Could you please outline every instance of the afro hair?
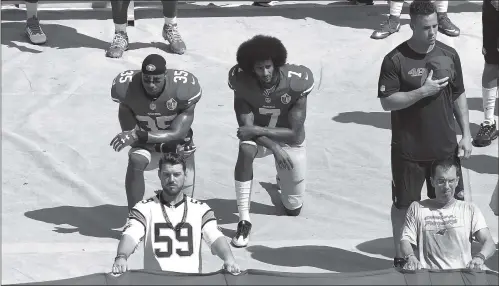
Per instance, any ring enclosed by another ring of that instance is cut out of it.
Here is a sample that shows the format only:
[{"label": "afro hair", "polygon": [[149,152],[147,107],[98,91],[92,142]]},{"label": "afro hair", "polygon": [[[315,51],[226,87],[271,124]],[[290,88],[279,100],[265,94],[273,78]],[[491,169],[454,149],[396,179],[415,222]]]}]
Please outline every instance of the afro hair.
[{"label": "afro hair", "polygon": [[410,10],[409,15],[410,13],[411,18],[419,16],[427,16],[437,12],[436,7],[431,1],[427,0],[414,0],[410,5]]},{"label": "afro hair", "polygon": [[271,60],[276,68],[282,67],[287,62],[287,50],[279,39],[271,36],[257,35],[252,38],[242,43],[239,47],[237,53],[237,62],[239,67],[246,72],[252,72],[255,64],[260,61]]}]

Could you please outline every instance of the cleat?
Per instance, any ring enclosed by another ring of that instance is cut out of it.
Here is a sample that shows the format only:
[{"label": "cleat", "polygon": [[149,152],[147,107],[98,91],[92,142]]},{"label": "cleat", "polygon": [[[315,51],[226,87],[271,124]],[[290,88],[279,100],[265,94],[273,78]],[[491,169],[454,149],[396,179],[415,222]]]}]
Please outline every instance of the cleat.
[{"label": "cleat", "polygon": [[490,145],[492,141],[496,139],[497,138],[499,134],[498,130],[496,130],[496,124],[495,122],[492,124],[488,124],[482,123],[479,130],[472,143],[474,147],[484,147]]},{"label": "cleat", "polygon": [[43,44],[47,41],[47,38],[45,34],[41,28],[38,18],[34,17],[27,19],[26,24],[25,31],[31,43],[36,45]]},{"label": "cleat", "polygon": [[241,247],[245,247],[248,245],[250,232],[251,232],[252,224],[245,220],[241,220],[238,224],[236,235],[233,237],[232,242],[233,246],[240,248]]},{"label": "cleat", "polygon": [[395,16],[390,15],[387,21],[383,22],[380,29],[374,31],[371,36],[372,39],[383,39],[400,30],[400,18]]},{"label": "cleat", "polygon": [[128,37],[126,33],[127,32],[118,31],[120,32],[115,32],[115,35],[111,44],[109,48],[106,52],[106,57],[114,58],[118,58],[122,57],[123,53],[128,49]]},{"label": "cleat", "polygon": [[173,52],[177,54],[184,54],[185,50],[186,50],[186,46],[184,42],[181,37],[180,33],[178,31],[177,24],[166,24],[163,26],[163,30],[162,34],[164,39],[170,43],[170,47],[172,51]]},{"label": "cleat", "polygon": [[448,36],[452,37],[456,37],[460,35],[460,30],[456,25],[452,23],[452,21],[448,18],[447,13],[438,13],[438,30],[442,33]]},{"label": "cleat", "polygon": [[278,1],[254,1],[252,5],[255,6],[266,7],[270,7],[274,5],[276,4],[274,3]]}]

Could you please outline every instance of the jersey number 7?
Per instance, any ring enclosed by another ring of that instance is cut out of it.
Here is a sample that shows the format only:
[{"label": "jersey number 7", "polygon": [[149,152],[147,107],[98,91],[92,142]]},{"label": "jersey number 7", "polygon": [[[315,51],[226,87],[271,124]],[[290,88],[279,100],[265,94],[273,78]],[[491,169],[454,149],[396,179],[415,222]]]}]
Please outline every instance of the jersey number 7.
[{"label": "jersey number 7", "polygon": [[262,115],[270,115],[271,117],[269,123],[267,127],[271,128],[275,128],[277,124],[280,113],[280,109],[273,109],[263,108],[259,108],[259,113]]},{"label": "jersey number 7", "polygon": [[[155,255],[159,258],[166,258],[170,257],[173,253],[173,241],[171,237],[167,235],[162,235],[162,230],[171,230],[168,224],[164,223],[154,223],[154,243],[166,243],[166,251],[162,251],[159,247],[154,249]],[[174,230],[175,236],[177,242],[187,242],[187,250],[182,250],[182,248],[176,248],[175,250],[178,256],[191,256],[193,253],[193,231],[192,227],[189,223],[185,223],[180,229]],[[183,230],[187,233],[182,234]]]}]

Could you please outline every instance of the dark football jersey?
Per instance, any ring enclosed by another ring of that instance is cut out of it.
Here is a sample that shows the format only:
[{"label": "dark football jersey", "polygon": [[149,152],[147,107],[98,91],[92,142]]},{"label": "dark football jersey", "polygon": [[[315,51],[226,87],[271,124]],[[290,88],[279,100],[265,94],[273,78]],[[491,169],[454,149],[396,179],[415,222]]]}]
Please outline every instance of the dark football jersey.
[{"label": "dark football jersey", "polygon": [[277,127],[290,128],[290,123],[288,119],[288,114],[293,105],[300,97],[308,94],[314,88],[314,80],[312,72],[307,67],[299,65],[286,64],[279,69],[279,82],[274,88],[268,89],[264,89],[260,84],[257,78],[243,71],[236,64],[229,72],[228,84],[230,88],[234,90],[235,97],[243,99],[250,106],[254,116],[254,124],[258,126],[274,128],[272,127]]},{"label": "dark football jersey", "polygon": [[142,74],[140,70],[131,70],[125,71],[117,76],[113,82],[111,93],[113,101],[124,104],[131,109],[137,120],[139,128],[145,131],[156,131],[167,130],[172,122],[181,112],[199,101],[202,94],[202,90],[196,77],[191,73],[184,71],[168,69],[166,75],[166,87],[157,99],[154,100],[147,96],[141,82]]}]

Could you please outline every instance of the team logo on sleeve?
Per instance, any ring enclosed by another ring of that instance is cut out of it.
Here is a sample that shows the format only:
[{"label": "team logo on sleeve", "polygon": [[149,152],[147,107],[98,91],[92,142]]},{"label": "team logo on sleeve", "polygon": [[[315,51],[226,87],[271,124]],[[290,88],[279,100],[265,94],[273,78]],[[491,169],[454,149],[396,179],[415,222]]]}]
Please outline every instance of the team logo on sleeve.
[{"label": "team logo on sleeve", "polygon": [[146,70],[150,72],[152,72],[156,70],[156,67],[152,64],[150,64],[146,66]]},{"label": "team logo on sleeve", "polygon": [[288,104],[291,100],[291,95],[290,97],[287,93],[281,96],[281,102],[284,104]]},{"label": "team logo on sleeve", "polygon": [[168,109],[172,111],[173,110],[175,110],[177,106],[177,102],[172,98],[166,102],[166,106]]},{"label": "team logo on sleeve", "polygon": [[385,85],[381,85],[380,90],[382,92],[384,92],[386,89]]}]

